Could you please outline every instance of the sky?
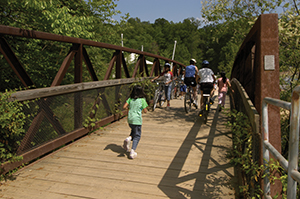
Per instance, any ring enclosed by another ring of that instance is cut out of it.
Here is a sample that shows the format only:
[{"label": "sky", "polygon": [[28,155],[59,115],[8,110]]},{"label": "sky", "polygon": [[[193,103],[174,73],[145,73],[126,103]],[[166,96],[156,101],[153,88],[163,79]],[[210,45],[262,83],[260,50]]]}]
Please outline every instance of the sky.
[{"label": "sky", "polygon": [[[200,0],[120,0],[115,2],[117,5],[116,10],[119,10],[123,13],[120,15],[124,16],[128,12],[132,18],[138,18],[142,21],[148,21],[153,24],[157,18],[163,18],[170,22],[173,21],[174,23],[183,22],[183,20],[192,17],[196,19],[201,19],[201,5]],[[121,16],[115,16],[114,19],[119,20]]]}]

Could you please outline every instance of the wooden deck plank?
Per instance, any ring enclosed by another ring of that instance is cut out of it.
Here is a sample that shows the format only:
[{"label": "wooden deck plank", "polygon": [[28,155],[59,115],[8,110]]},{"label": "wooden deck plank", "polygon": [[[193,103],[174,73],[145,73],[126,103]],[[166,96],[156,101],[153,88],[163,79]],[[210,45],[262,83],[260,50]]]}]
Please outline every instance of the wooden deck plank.
[{"label": "wooden deck plank", "polygon": [[123,141],[130,133],[130,129],[125,118],[91,134],[72,144],[25,168],[14,174],[15,179],[5,182],[1,187],[0,197],[16,199],[21,198],[109,198],[211,198],[234,198],[235,192],[233,188],[236,181],[234,177],[234,170],[226,156],[226,151],[232,146],[231,137],[224,125],[226,118],[223,113],[216,112],[216,104],[214,104],[210,113],[207,124],[203,124],[202,119],[198,117],[195,109],[189,114],[184,113],[182,100],[171,100],[171,110],[158,109],[143,116],[142,136],[137,149],[138,157],[133,160],[129,159],[127,154],[122,147]]}]

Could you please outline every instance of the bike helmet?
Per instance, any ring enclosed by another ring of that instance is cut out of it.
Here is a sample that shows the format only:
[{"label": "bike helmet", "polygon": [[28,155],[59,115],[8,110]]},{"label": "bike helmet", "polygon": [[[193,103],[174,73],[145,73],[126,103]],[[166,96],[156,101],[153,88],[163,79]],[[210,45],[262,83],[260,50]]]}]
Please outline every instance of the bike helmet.
[{"label": "bike helmet", "polygon": [[202,65],[209,65],[209,62],[206,60],[205,59],[202,63]]},{"label": "bike helmet", "polygon": [[191,59],[190,62],[190,64],[196,64],[196,60],[195,59]]},{"label": "bike helmet", "polygon": [[172,66],[168,63],[164,63],[166,64],[163,66],[167,67],[166,66],[170,67]]}]

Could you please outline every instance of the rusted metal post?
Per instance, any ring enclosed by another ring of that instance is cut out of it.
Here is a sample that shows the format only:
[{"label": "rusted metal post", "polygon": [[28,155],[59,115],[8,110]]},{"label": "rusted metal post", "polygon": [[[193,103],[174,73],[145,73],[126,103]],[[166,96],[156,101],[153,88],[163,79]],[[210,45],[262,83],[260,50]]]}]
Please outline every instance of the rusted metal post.
[{"label": "rusted metal post", "polygon": [[151,76],[153,76],[153,72],[155,77],[156,76],[160,75],[161,72],[160,67],[160,63],[159,59],[155,58],[154,62],[153,63],[152,69],[150,75]]},{"label": "rusted metal post", "polygon": [[[83,111],[83,104],[82,93],[80,92],[76,92],[78,93],[74,93],[74,129],[78,129],[78,128],[82,127],[83,117],[82,113]],[[82,51],[82,45],[81,43],[76,54],[75,55],[75,76],[74,83],[81,83],[82,81],[82,60],[83,56]]]},{"label": "rusted metal post", "polygon": [[123,67],[125,74],[126,78],[130,78],[130,77],[127,65],[124,57],[124,53],[122,53],[122,61]]},{"label": "rusted metal post", "polygon": [[[245,89],[249,97],[253,103],[260,116],[262,115],[262,102],[265,97],[280,99],[279,74],[279,50],[278,27],[278,14],[262,14],[257,20],[245,39],[238,53],[233,66],[231,78],[236,78],[242,85]],[[281,147],[280,116],[279,108],[272,105],[270,105],[268,109],[269,121],[270,142],[281,154]],[[273,196],[277,193],[281,193],[281,183],[277,180],[274,185],[271,185],[271,195]],[[261,142],[259,150],[260,159],[258,160],[259,164],[263,164],[262,151],[262,144]],[[262,122],[260,120],[260,126],[262,126]],[[257,135],[260,136],[259,132]]]},{"label": "rusted metal post", "polygon": [[77,51],[76,49],[71,48],[68,54],[65,58],[62,64],[53,81],[51,85],[51,87],[54,86],[59,86],[62,81],[67,71],[67,70],[71,63]]},{"label": "rusted metal post", "polygon": [[149,77],[148,67],[145,56],[144,59],[144,70],[147,77]]},{"label": "rusted metal post", "polygon": [[104,80],[108,80],[110,76],[115,62],[116,62],[117,56],[117,50],[113,55],[113,56],[109,64],[109,66],[104,77]]},{"label": "rusted metal post", "polygon": [[144,55],[140,55],[139,58],[140,59],[139,66],[139,72],[142,78],[143,76],[144,78],[144,74],[145,60],[145,56]]},{"label": "rusted metal post", "polygon": [[116,79],[120,79],[122,75],[121,73],[122,57],[122,51],[116,51],[117,56],[116,63],[116,69],[115,73],[116,71],[115,75],[116,73],[115,77]]},{"label": "rusted metal post", "polygon": [[82,51],[83,57],[88,70],[91,76],[93,81],[98,81],[98,78],[96,74],[92,64],[87,53],[86,49],[83,46]]},{"label": "rusted metal post", "polygon": [[[254,69],[255,77],[255,106],[261,116],[262,114],[262,102],[265,97],[268,97],[278,99],[280,98],[279,75],[279,51],[278,28],[278,14],[267,14],[265,15],[261,15],[259,19],[260,29],[258,33],[258,37],[256,45],[255,61],[258,66]],[[272,105],[270,105],[268,109],[269,121],[270,143],[276,148],[279,153],[281,153],[281,138],[280,115],[279,108]],[[276,194],[281,192],[282,188],[280,181],[276,181],[271,187],[271,196],[275,196]],[[261,160],[262,163],[262,157]]]},{"label": "rusted metal post", "polygon": [[140,56],[139,59],[138,59],[133,72],[132,77],[132,78],[136,77],[136,76],[138,69],[139,66],[141,61]]},{"label": "rusted metal post", "polygon": [[23,67],[14,53],[11,49],[9,45],[4,38],[0,37],[0,51],[3,55],[6,60],[20,80],[25,87],[32,86],[34,85],[33,81],[30,78],[26,71]]}]

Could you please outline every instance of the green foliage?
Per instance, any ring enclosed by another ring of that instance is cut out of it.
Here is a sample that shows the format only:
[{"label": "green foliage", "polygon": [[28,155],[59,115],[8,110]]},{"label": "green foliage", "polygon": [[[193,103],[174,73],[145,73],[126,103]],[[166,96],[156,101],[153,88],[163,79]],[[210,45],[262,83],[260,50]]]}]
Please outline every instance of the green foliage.
[{"label": "green foliage", "polygon": [[300,13],[296,11],[300,4],[298,1],[298,6],[295,4],[295,7],[288,11],[283,14],[279,21],[279,30],[280,52],[280,73],[281,71],[280,80],[281,88],[282,90],[281,95],[281,99],[285,101],[291,101],[291,97],[292,91],[300,82],[300,47],[299,43],[300,37]]},{"label": "green foliage", "polygon": [[259,166],[257,162],[253,161],[253,147],[252,140],[253,142],[252,130],[250,125],[249,120],[246,115],[241,112],[237,112],[235,109],[231,112],[227,111],[227,115],[233,120],[226,125],[231,128],[232,137],[233,141],[233,149],[228,152],[228,157],[230,158],[230,162],[235,166],[239,167],[241,169],[241,173],[243,182],[243,184],[240,188],[240,193],[246,198],[250,197],[259,198],[262,193],[259,184],[260,177],[263,171],[261,166]]},{"label": "green foliage", "polygon": [[246,19],[245,23],[246,22],[253,22],[260,15],[274,12],[276,8],[280,7],[284,2],[281,0],[257,0],[247,1],[243,0],[239,1],[235,0],[219,0],[213,1],[201,0],[202,10],[202,15],[208,22],[213,23],[219,23],[237,21],[240,19]]},{"label": "green foliage", "polygon": [[243,182],[243,185],[240,186],[240,192],[244,198],[261,198],[262,193],[263,193],[260,187],[260,180],[268,176],[271,184],[275,184],[275,181],[279,181],[282,183],[283,187],[282,193],[277,193],[277,196],[275,198],[282,194],[283,198],[286,198],[287,180],[287,174],[280,165],[278,161],[271,160],[265,165],[258,166],[258,163],[253,160],[253,140],[252,129],[248,117],[243,113],[235,110],[231,111],[227,110],[226,114],[233,120],[227,123],[227,125],[231,130],[233,142],[233,149],[228,152],[228,157],[233,165],[240,168]]},{"label": "green foliage", "polygon": [[[119,36],[115,33],[122,28],[119,27],[124,21],[118,23],[111,20],[112,17],[120,11],[115,9],[116,5],[113,0],[98,0],[78,1],[50,0],[52,1],[41,0],[13,0],[11,1],[5,0],[0,2],[0,23],[4,25],[27,29],[40,31],[92,40],[115,44],[119,41]],[[35,87],[49,87],[68,52],[72,44],[66,44],[50,41],[44,41],[5,36],[6,39],[23,66],[34,83]],[[112,52],[106,49],[98,49],[94,50],[87,49],[95,70],[100,77],[97,79],[101,80],[106,72],[106,69],[111,58]],[[2,55],[0,53],[0,63],[1,67],[0,74],[0,79],[1,91],[7,88],[15,88],[20,87],[21,83]],[[73,62],[63,80],[62,84],[69,84],[74,82],[74,69]],[[83,70],[84,74],[83,81],[91,81],[87,70]]]},{"label": "green foliage", "polygon": [[54,0],[49,1],[43,0],[5,0],[1,2],[1,10],[0,14],[1,24],[6,25],[28,29],[38,30],[58,34],[88,39],[93,39],[97,33],[95,31],[99,25],[102,26],[105,22],[109,21],[111,17],[120,12],[115,10],[116,4],[111,0],[96,0],[80,1],[70,0],[72,1]]},{"label": "green foliage", "polygon": [[29,102],[25,102],[11,101],[11,96],[14,91],[7,91],[0,94],[0,122],[1,126],[0,131],[0,158],[1,164],[5,162],[14,162],[22,159],[22,157],[17,155],[16,152],[25,133],[24,127],[26,120],[30,115],[26,115],[23,111],[25,106],[29,107]]},{"label": "green foliage", "polygon": [[147,107],[150,108],[151,106],[152,100],[153,100],[156,87],[156,84],[152,83],[150,79],[148,78],[142,80],[141,77],[136,77],[136,82],[135,82],[130,85],[130,89],[132,89],[134,86],[139,85],[143,87],[145,95],[146,95],[146,100],[149,106]]},{"label": "green foliage", "polygon": [[282,196],[282,198],[285,199],[287,198],[287,180],[288,176],[287,174],[279,163],[279,162],[272,159],[270,159],[270,161],[263,167],[265,172],[265,170],[269,171],[265,173],[262,177],[263,178],[268,177],[271,184],[274,184],[276,180],[277,181],[280,181],[282,185],[282,192],[280,193],[276,193],[276,195],[272,198],[278,198],[281,194]]}]

